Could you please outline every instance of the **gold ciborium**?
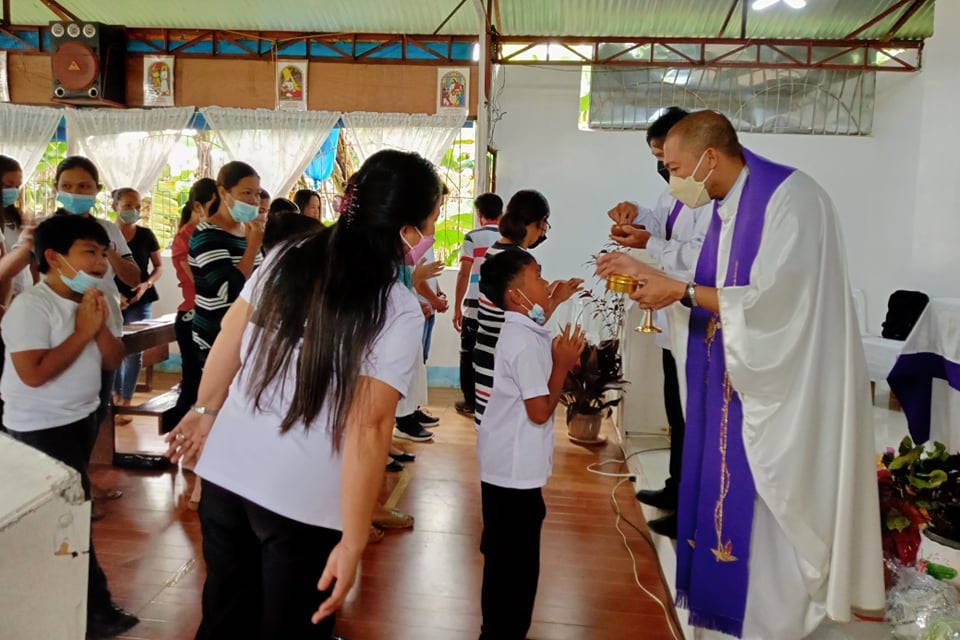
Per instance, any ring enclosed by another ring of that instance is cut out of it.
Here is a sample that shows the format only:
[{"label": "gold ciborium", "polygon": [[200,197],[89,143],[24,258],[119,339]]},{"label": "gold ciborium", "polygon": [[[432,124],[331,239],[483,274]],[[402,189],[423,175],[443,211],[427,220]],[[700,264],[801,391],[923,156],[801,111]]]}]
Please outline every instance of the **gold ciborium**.
[{"label": "gold ciborium", "polygon": [[[631,276],[622,274],[611,274],[607,279],[607,290],[618,293],[625,294],[631,294],[641,283]],[[647,308],[645,311],[645,318],[643,324],[635,329],[636,332],[646,334],[657,334],[662,333],[661,329],[653,324],[653,309]]]}]

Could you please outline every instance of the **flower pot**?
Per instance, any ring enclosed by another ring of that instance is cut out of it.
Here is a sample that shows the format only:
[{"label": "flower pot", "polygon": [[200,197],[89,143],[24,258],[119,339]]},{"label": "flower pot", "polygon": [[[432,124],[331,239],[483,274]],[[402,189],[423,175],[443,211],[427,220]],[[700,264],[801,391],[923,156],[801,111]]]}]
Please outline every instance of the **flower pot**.
[{"label": "flower pot", "polygon": [[599,435],[602,421],[602,414],[584,414],[578,413],[570,417],[568,410],[567,420],[568,432],[568,436],[572,441],[583,444],[597,444],[605,442],[605,439]]},{"label": "flower pot", "polygon": [[[921,542],[918,557],[923,560],[950,567],[960,571],[960,543],[940,536],[926,528],[922,530]],[[947,582],[960,590],[960,576]]]}]

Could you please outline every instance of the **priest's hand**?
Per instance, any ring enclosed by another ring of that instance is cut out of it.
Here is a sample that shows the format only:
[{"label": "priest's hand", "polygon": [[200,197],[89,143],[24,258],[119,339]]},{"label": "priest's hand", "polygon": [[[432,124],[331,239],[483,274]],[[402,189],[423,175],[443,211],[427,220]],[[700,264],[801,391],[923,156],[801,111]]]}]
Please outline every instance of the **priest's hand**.
[{"label": "priest's hand", "polygon": [[611,227],[610,239],[619,244],[630,248],[645,249],[651,236],[650,232],[639,225],[625,224],[616,224]]},{"label": "priest's hand", "polygon": [[634,203],[625,201],[619,203],[614,207],[608,211],[608,217],[617,225],[631,224],[639,212],[638,206]]},{"label": "priest's hand", "polygon": [[646,276],[640,282],[635,290],[630,294],[631,298],[637,302],[638,306],[644,309],[661,309],[681,300],[686,290],[686,283],[669,277],[661,273]]},{"label": "priest's hand", "polygon": [[662,275],[661,271],[642,262],[622,252],[612,252],[600,255],[597,260],[597,265],[596,274],[602,277],[607,277],[615,274],[631,276],[638,280],[646,279],[649,276]]}]

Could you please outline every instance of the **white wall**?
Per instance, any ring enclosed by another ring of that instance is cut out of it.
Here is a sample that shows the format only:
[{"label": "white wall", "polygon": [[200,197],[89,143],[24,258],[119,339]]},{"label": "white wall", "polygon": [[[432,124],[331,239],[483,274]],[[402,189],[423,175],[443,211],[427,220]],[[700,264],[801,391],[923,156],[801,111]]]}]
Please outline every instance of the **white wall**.
[{"label": "white wall", "polygon": [[[960,297],[960,278],[957,273],[960,238],[960,131],[955,114],[960,97],[955,64],[960,55],[960,3],[937,3],[936,34],[924,51],[924,70],[915,74],[879,73],[873,136],[863,138],[791,135],[743,135],[743,143],[756,152],[809,173],[825,187],[837,206],[846,238],[851,282],[866,293],[869,330],[879,333],[888,295],[897,288],[917,288],[935,296]],[[549,68],[508,67],[500,102],[505,115],[496,126],[494,146],[498,149],[498,190],[505,200],[519,188],[536,188],[545,194],[552,206],[550,239],[537,251],[549,278],[585,274],[583,263],[606,239],[605,211],[623,198],[652,204],[665,185],[657,174],[642,132],[582,132],[577,129],[580,70]]]}]

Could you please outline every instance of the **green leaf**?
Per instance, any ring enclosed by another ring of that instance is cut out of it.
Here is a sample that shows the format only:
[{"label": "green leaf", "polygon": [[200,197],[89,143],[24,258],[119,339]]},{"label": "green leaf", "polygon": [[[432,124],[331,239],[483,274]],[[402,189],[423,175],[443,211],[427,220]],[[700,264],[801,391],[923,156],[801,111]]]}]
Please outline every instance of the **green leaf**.
[{"label": "green leaf", "polygon": [[886,529],[901,532],[909,528],[912,524],[910,520],[899,511],[895,509],[891,509],[886,516]]},{"label": "green leaf", "polygon": [[[908,467],[918,460],[923,451],[923,446],[911,448],[908,453],[903,453],[892,461],[889,466],[890,471],[894,471],[906,467]],[[901,453],[903,448],[903,444],[901,444]],[[909,438],[904,439],[909,441]]]},{"label": "green leaf", "polygon": [[940,442],[934,442],[934,451],[928,452],[927,457],[928,459],[940,461],[945,461],[949,455],[944,444]]},{"label": "green leaf", "polygon": [[903,455],[910,451],[915,447],[910,436],[905,436],[901,442],[899,446],[899,454]]},{"label": "green leaf", "polygon": [[948,477],[946,472],[940,469],[936,469],[927,474],[921,473],[911,474],[909,481],[912,486],[922,489],[930,489],[935,488],[947,481]]}]

